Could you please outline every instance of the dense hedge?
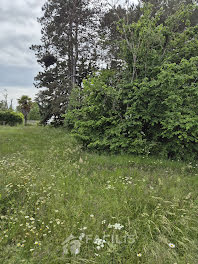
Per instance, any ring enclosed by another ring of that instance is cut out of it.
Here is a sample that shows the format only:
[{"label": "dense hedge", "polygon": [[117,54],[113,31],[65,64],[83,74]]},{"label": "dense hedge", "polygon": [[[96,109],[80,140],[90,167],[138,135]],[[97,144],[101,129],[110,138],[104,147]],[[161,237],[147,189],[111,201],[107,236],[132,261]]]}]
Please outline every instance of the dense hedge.
[{"label": "dense hedge", "polygon": [[0,111],[0,125],[8,125],[13,126],[18,124],[22,124],[23,122],[23,115],[22,113],[18,113],[11,111]]}]

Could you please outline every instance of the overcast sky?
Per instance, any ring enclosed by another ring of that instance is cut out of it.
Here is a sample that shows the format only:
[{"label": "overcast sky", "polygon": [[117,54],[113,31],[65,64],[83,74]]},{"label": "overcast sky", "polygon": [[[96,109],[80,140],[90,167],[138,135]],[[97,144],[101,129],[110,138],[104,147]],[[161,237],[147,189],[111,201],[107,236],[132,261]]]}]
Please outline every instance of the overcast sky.
[{"label": "overcast sky", "polygon": [[0,0],[0,21],[1,25],[0,30],[0,101],[2,98],[2,90],[7,89],[9,100],[14,98],[14,105],[16,105],[16,99],[25,94],[33,98],[37,92],[33,85],[34,77],[39,70],[39,67],[37,63],[33,52],[28,48],[33,44],[38,44],[40,41],[40,26],[37,22],[37,17],[41,16],[41,8],[45,0]]},{"label": "overcast sky", "polygon": [[37,63],[33,52],[28,48],[33,44],[39,44],[41,36],[40,33],[41,28],[36,18],[41,16],[41,8],[46,0],[0,0],[0,21],[1,25],[0,30],[0,100],[3,99],[3,90],[6,89],[8,93],[8,98],[14,100],[14,106],[16,106],[17,100],[21,95],[29,95],[33,99],[38,90],[33,86],[34,78],[39,71],[39,67]]}]

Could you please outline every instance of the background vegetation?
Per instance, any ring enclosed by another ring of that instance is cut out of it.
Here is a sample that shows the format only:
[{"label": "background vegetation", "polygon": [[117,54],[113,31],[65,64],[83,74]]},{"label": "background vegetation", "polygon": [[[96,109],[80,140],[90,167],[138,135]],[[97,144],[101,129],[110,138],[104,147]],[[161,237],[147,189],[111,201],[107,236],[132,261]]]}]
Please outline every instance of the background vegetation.
[{"label": "background vegetation", "polygon": [[[140,1],[138,5],[112,6],[107,3],[100,5],[84,1],[66,1],[64,5],[59,0],[44,4],[43,10],[44,14],[40,20],[43,30],[42,45],[32,47],[44,71],[37,75],[35,84],[38,88],[45,87],[36,98],[40,108],[42,124],[52,119],[55,126],[63,124],[63,118],[66,126],[72,133],[86,148],[99,151],[106,151],[114,153],[128,153],[148,155],[156,154],[162,157],[189,160],[197,158],[198,150],[197,139],[198,133],[197,104],[198,44],[197,5],[196,1]],[[94,32],[92,38],[88,32]],[[69,14],[63,18],[62,13]]]},{"label": "background vegetation", "polygon": [[13,111],[9,110],[4,110],[6,111],[0,111],[0,125],[7,125],[14,126],[18,124],[22,124],[24,120],[23,115],[21,113],[17,113]]}]

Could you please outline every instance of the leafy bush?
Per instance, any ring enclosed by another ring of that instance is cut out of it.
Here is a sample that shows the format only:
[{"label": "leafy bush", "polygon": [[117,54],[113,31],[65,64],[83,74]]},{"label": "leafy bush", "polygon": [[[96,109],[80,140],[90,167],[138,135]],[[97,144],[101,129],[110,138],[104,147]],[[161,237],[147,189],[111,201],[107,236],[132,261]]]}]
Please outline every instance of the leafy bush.
[{"label": "leafy bush", "polygon": [[105,150],[116,152],[125,152],[137,154],[160,154],[160,155],[173,158],[190,159],[197,156],[198,152],[198,110],[197,105],[198,97],[196,80],[198,73],[197,67],[198,63],[198,57],[194,57],[189,60],[184,59],[178,64],[165,64],[161,69],[155,80],[150,81],[146,78],[140,82],[124,84],[113,83],[114,73],[106,71],[103,71],[99,76],[92,77],[84,82],[84,89],[82,93],[82,102],[81,106],[75,107],[75,102],[65,116],[65,123],[68,128],[72,130],[73,135],[83,143],[85,147],[90,149]]},{"label": "leafy bush", "polygon": [[5,124],[3,125],[8,125],[13,126],[18,124],[22,124],[24,119],[22,113],[18,113],[11,111],[0,111],[0,123],[1,125]]},{"label": "leafy bush", "polygon": [[[160,24],[160,13],[153,18],[150,6],[145,6],[144,14],[137,22],[130,25],[120,25],[120,31],[124,34],[122,43],[124,64],[122,72],[103,71],[99,74],[84,81],[84,88],[81,92],[81,103],[76,107],[75,99],[70,102],[71,106],[65,117],[65,124],[72,130],[72,134],[84,144],[88,149],[107,150],[115,153],[120,152],[149,155],[147,154],[155,154],[167,157],[181,159],[190,159],[198,157],[198,86],[197,82],[198,70],[198,57],[196,51],[198,47],[198,26],[190,26],[187,19],[189,15],[196,7],[191,5],[187,7],[183,7],[166,21]],[[176,31],[183,24],[183,31]],[[78,101],[78,92],[76,97]]]}]

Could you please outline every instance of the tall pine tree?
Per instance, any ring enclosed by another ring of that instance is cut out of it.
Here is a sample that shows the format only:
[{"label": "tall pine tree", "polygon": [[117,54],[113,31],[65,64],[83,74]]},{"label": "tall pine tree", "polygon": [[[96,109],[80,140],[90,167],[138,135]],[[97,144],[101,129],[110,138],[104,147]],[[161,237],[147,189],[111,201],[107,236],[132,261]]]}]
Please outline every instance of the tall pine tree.
[{"label": "tall pine tree", "polygon": [[37,102],[39,103],[43,124],[53,116],[58,125],[61,121],[61,116],[67,108],[69,98],[71,91],[76,85],[81,86],[83,78],[85,78],[96,67],[97,53],[96,43],[97,41],[96,33],[99,22],[98,15],[98,7],[89,0],[48,0],[43,7],[43,15],[39,20],[42,27],[42,45],[34,45],[30,48],[34,51],[39,63],[43,67],[43,71],[38,74],[35,79],[35,86],[38,88],[46,88],[40,91],[37,98]]}]

